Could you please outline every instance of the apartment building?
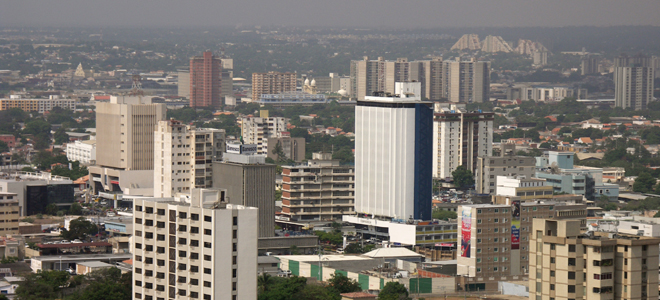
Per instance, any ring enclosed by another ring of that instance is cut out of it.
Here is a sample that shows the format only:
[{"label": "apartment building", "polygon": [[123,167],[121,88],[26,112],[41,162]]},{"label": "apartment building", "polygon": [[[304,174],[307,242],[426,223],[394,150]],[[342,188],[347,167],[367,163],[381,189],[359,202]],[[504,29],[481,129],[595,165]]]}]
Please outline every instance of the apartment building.
[{"label": "apartment building", "polygon": [[14,108],[18,108],[27,112],[36,111],[42,114],[53,109],[55,107],[60,107],[64,109],[72,110],[76,110],[76,100],[70,99],[59,98],[59,96],[52,96],[48,99],[24,99],[19,96],[21,95],[10,95],[10,98],[0,99],[0,110],[8,110]]},{"label": "apartment building", "polygon": [[533,223],[533,230],[530,236],[530,251],[535,254],[530,257],[529,289],[530,299],[556,299],[560,300],[577,299],[658,299],[658,246],[660,239],[635,235],[594,232],[584,232],[580,230],[579,220],[535,219]]},{"label": "apartment building", "polygon": [[66,143],[66,153],[68,161],[77,161],[85,165],[90,165],[96,163],[96,140],[88,140],[82,141],[78,140],[71,143]]},{"label": "apartment building", "polygon": [[19,200],[16,193],[0,192],[0,236],[13,235],[19,234],[19,219],[20,213]]},{"label": "apartment building", "polygon": [[[222,161],[217,161],[213,163],[213,187],[226,190],[227,203],[255,207],[259,209],[258,234],[259,238],[275,236],[275,196],[276,166],[272,164],[265,164],[265,155],[255,155],[253,152],[245,151],[246,145],[233,145],[229,144],[225,153]],[[237,147],[242,150],[235,151]]]},{"label": "apartment building", "polygon": [[297,87],[297,77],[296,73],[286,73],[270,71],[266,73],[252,73],[252,99],[259,100],[263,94],[278,94],[288,92],[295,92]]},{"label": "apartment building", "polygon": [[421,92],[420,96],[422,99],[439,100],[443,97],[442,90],[443,62],[441,58],[433,58],[432,60],[414,61],[410,61],[406,58],[398,58],[394,61],[387,61],[380,57],[376,60],[369,60],[367,56],[361,60],[357,60],[351,61],[351,98],[362,100],[376,92],[382,92],[395,94],[395,84],[398,82],[421,82]]},{"label": "apartment building", "polygon": [[509,152],[502,151],[500,156],[477,156],[477,165],[473,172],[475,176],[475,184],[477,193],[482,194],[495,194],[496,190],[498,176],[521,176],[527,178],[532,178],[535,174],[536,159],[534,157],[518,156],[513,156],[515,151]]},{"label": "apartment building", "polygon": [[313,157],[306,164],[283,166],[282,205],[282,214],[294,222],[317,223],[324,223],[342,220],[342,216],[355,214],[354,204],[355,200],[355,166],[343,166],[339,164],[339,160],[332,160],[332,153],[313,153]]},{"label": "apartment building", "polygon": [[94,194],[99,191],[114,192],[123,191],[127,193],[135,193],[143,195],[153,195],[154,149],[154,132],[159,121],[166,119],[166,105],[153,103],[150,97],[138,96],[111,96],[110,103],[97,103],[96,107],[97,141],[97,149],[104,149],[96,154],[96,165],[89,167],[90,177]]},{"label": "apartment building", "polygon": [[158,198],[138,197],[134,199],[133,264],[133,299],[143,299],[147,300],[168,299],[253,300],[257,298],[257,227],[253,225],[258,219],[258,209],[237,205],[227,204],[224,191],[207,189],[194,189],[189,196],[181,196],[177,198]]},{"label": "apartment building", "polygon": [[462,165],[473,172],[477,169],[478,157],[492,155],[493,122],[494,116],[493,112],[467,111],[465,104],[447,103],[436,103],[433,124],[433,153],[432,157],[433,177],[444,179],[452,177],[451,173],[458,167]]},{"label": "apartment building", "polygon": [[457,275],[465,276],[463,284],[471,291],[482,290],[497,290],[497,282],[509,280],[523,280],[528,276],[530,257],[529,240],[529,234],[532,229],[533,220],[543,218],[578,219],[579,228],[587,228],[586,220],[587,212],[586,205],[579,203],[547,201],[529,201],[525,202],[517,201],[510,201],[505,204],[489,204],[467,205],[459,207],[458,214],[458,248],[460,252],[457,259]]},{"label": "apartment building", "polygon": [[455,61],[444,61],[442,80],[442,90],[446,99],[451,102],[475,103],[490,102],[489,94],[490,88],[490,62],[486,61],[477,61],[474,59],[467,61],[462,61],[459,56]]},{"label": "apartment building", "polygon": [[190,125],[186,125],[177,120],[159,121],[155,131],[154,176],[154,197],[173,197],[176,193],[187,192],[194,188],[206,188],[212,186],[212,162],[221,160],[225,147],[225,131],[221,129],[200,128]]},{"label": "apartment building", "polygon": [[653,100],[654,82],[654,74],[655,70],[649,57],[642,55],[638,55],[631,57],[623,55],[614,59],[615,106],[625,109],[630,108],[637,110],[646,109],[647,104]]},{"label": "apartment building", "polygon": [[210,51],[206,51],[200,56],[195,56],[190,59],[189,83],[190,103],[190,107],[207,107],[218,108],[222,106],[221,92],[222,76],[222,67],[220,59],[212,54]]},{"label": "apartment building", "polygon": [[269,151],[268,144],[268,138],[276,138],[282,136],[282,132],[286,132],[289,119],[281,117],[269,117],[267,111],[261,111],[260,117],[245,117],[241,119],[241,135],[245,144],[253,144],[257,145],[257,154],[262,154],[267,155]]},{"label": "apartment building", "polygon": [[523,201],[543,199],[553,199],[553,186],[546,186],[546,179],[532,178],[521,176],[498,176],[496,179],[497,184],[496,189],[496,196],[508,197],[512,200],[519,200]]},{"label": "apartment building", "polygon": [[[288,132],[282,132],[280,137],[272,137],[267,139],[267,149],[271,150],[266,152],[266,156],[276,161],[279,159],[288,159],[292,160],[296,162],[300,162],[305,159],[306,151],[306,143],[304,138],[292,138]],[[281,148],[284,155],[284,157],[280,158],[277,153],[272,152],[278,147],[278,143]]]}]

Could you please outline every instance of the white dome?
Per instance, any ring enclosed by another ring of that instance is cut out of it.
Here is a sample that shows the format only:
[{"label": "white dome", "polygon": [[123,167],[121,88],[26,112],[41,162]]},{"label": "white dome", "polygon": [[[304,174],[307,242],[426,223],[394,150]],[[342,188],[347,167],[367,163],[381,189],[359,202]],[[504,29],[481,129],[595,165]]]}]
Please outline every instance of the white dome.
[{"label": "white dome", "polygon": [[306,78],[304,82],[304,85],[309,85],[310,83],[308,78]]},{"label": "white dome", "polygon": [[316,82],[315,79],[312,79],[311,84],[311,86],[316,86]]},{"label": "white dome", "polygon": [[347,91],[346,90],[342,88],[343,89],[340,89],[337,93],[341,95],[341,96],[345,96],[347,95]]}]

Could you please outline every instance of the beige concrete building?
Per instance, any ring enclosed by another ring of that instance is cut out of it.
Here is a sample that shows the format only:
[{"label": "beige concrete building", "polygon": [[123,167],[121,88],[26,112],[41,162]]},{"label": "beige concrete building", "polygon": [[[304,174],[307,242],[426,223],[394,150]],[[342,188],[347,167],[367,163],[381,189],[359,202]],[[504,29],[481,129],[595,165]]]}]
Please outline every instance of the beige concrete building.
[{"label": "beige concrete building", "polygon": [[615,106],[625,109],[630,108],[637,110],[647,109],[647,104],[653,100],[654,82],[654,72],[655,70],[651,64],[651,58],[641,55],[637,55],[633,57],[623,55],[614,59],[614,72],[615,94]]},{"label": "beige concrete building", "polygon": [[465,277],[463,282],[470,291],[483,290],[497,290],[498,281],[523,280],[528,276],[530,257],[529,240],[529,234],[532,229],[533,220],[545,218],[578,219],[579,228],[587,228],[586,220],[587,212],[586,205],[579,203],[549,201],[545,202],[537,201],[522,202],[518,201],[512,201],[506,204],[491,205],[493,204],[465,205],[458,208],[458,237],[457,274]]},{"label": "beige concrete building", "polygon": [[521,176],[497,176],[496,194],[497,196],[508,197],[512,200],[519,200],[524,201],[544,199],[553,199],[553,187],[546,184],[546,179],[532,178]]},{"label": "beige concrete building", "polygon": [[20,213],[19,200],[16,193],[0,192],[0,236],[15,235],[19,234],[19,219]]},{"label": "beige concrete building", "polygon": [[303,165],[283,166],[282,212],[290,221],[312,223],[319,222],[341,221],[343,215],[354,215],[355,187],[355,179],[354,166],[341,166],[338,160],[333,160],[331,153],[313,153],[313,159]]},{"label": "beige concrete building", "polygon": [[397,82],[421,82],[421,99],[439,100],[443,97],[442,90],[442,85],[443,67],[442,58],[433,58],[432,60],[414,61],[410,61],[406,58],[399,58],[395,61],[387,61],[380,57],[376,60],[369,60],[367,56],[361,60],[357,60],[351,61],[351,90],[350,97],[359,100],[363,100],[367,96],[372,96],[375,91],[383,91],[391,94],[395,94],[396,90],[395,86]]},{"label": "beige concrete building", "polygon": [[[150,194],[148,190],[153,189],[154,149],[154,133],[158,122],[166,118],[166,104],[153,104],[150,97],[128,96],[112,96],[110,103],[97,103],[96,109],[97,141],[96,166],[89,166],[90,178],[94,183],[92,187],[94,192],[103,191],[123,191],[129,188]],[[132,179],[121,182],[120,176],[128,176]]]},{"label": "beige concrete building", "polygon": [[535,219],[530,243],[530,251],[537,254],[530,256],[529,294],[531,299],[547,300],[552,299],[562,300],[575,299],[658,299],[658,246],[660,239],[633,235],[592,232],[585,233],[580,230],[579,220]]},{"label": "beige concrete building", "polygon": [[296,162],[300,162],[305,159],[306,149],[305,138],[293,138],[289,136],[283,136],[281,137],[275,137],[267,139],[267,149],[270,149],[265,154],[272,159],[277,161],[279,156],[272,152],[277,146],[278,142],[286,158],[286,159],[290,159]]},{"label": "beige concrete building", "polygon": [[442,90],[446,99],[451,102],[478,103],[487,102],[491,99],[489,97],[490,85],[490,62],[486,61],[477,61],[474,59],[467,61],[463,61],[458,58],[454,61],[444,61],[442,81]]},{"label": "beige concrete building", "polygon": [[289,119],[281,117],[269,117],[267,111],[262,111],[259,117],[246,117],[241,119],[241,135],[245,144],[253,144],[257,145],[257,154],[268,154],[269,150],[268,145],[268,138],[274,138],[281,137],[283,132],[287,132],[287,124],[289,123]]},{"label": "beige concrete building", "polygon": [[154,174],[154,197],[173,197],[176,193],[187,192],[194,188],[206,188],[212,186],[212,162],[221,159],[225,148],[225,131],[221,129],[203,128],[197,128],[191,125],[186,125],[179,121],[171,120],[158,122],[155,135]]},{"label": "beige concrete building", "polygon": [[43,114],[44,112],[52,110],[55,107],[59,107],[65,109],[72,110],[76,110],[76,100],[70,99],[59,98],[59,96],[53,96],[49,99],[24,99],[17,95],[13,95],[8,99],[0,99],[0,110],[8,110],[14,108],[18,108],[27,112],[36,111]]},{"label": "beige concrete building", "polygon": [[498,176],[523,176],[526,178],[532,178],[535,174],[535,167],[536,161],[534,157],[516,156],[508,155],[502,151],[503,155],[499,156],[481,156],[477,157],[477,165],[474,171],[476,191],[480,194],[495,194],[496,190]]},{"label": "beige concrete building", "polygon": [[477,159],[482,156],[492,155],[493,121],[495,115],[491,112],[467,111],[465,104],[449,103],[435,103],[433,130],[433,177],[444,179],[452,177],[452,172],[458,167],[462,165],[472,172],[477,168]]},{"label": "beige concrete building", "polygon": [[257,299],[257,232],[258,212],[256,208],[227,204],[224,191],[207,189],[194,189],[189,196],[182,196],[175,198],[134,198],[134,204],[133,299],[209,299],[214,300]]},{"label": "beige concrete building", "polygon": [[297,85],[297,77],[296,73],[284,73],[271,71],[266,73],[252,73],[252,99],[259,100],[262,94],[278,94],[286,92],[292,92],[296,91]]},{"label": "beige concrete building", "polygon": [[227,202],[231,204],[241,205],[259,208],[258,225],[258,235],[260,238],[265,237],[273,237],[275,232],[275,196],[276,166],[272,164],[265,164],[265,156],[261,155],[239,154],[229,152],[224,154],[224,160],[213,162],[213,187],[226,190]]}]

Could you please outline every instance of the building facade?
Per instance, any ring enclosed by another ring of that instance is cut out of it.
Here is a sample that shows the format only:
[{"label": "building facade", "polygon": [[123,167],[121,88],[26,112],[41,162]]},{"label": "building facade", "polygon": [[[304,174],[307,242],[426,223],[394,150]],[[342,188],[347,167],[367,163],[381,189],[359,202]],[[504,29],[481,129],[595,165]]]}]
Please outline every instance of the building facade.
[{"label": "building facade", "polygon": [[[93,191],[119,191],[131,187],[135,189],[153,190],[154,150],[154,133],[158,122],[166,118],[166,105],[152,103],[150,97],[130,96],[112,96],[110,103],[97,103],[96,112],[97,136],[96,134],[97,148],[103,150],[96,153],[96,165],[89,168]],[[121,176],[129,176],[131,180],[120,180]],[[131,171],[135,176],[130,175]]]},{"label": "building facade", "polygon": [[188,70],[178,70],[177,93],[178,97],[189,99],[190,99],[190,90],[191,86],[190,81],[190,71]]},{"label": "building facade", "polygon": [[469,61],[462,61],[458,57],[456,61],[444,61],[442,80],[442,90],[446,99],[451,102],[476,103],[481,103],[490,101],[489,95],[490,87],[490,62],[484,61],[477,61],[473,59]]},{"label": "building facade", "polygon": [[0,236],[15,235],[19,234],[19,219],[20,213],[19,200],[16,193],[0,192]]},{"label": "building facade", "polygon": [[530,256],[529,291],[531,299],[547,299],[654,299],[658,298],[658,246],[660,239],[633,235],[620,234],[614,235],[598,232],[583,233],[578,225],[579,221],[548,219],[550,220],[535,219],[530,237],[530,251],[537,254]]},{"label": "building facade", "polygon": [[355,214],[354,206],[355,198],[355,166],[341,166],[338,160],[333,160],[331,153],[314,153],[312,159],[305,164],[299,165],[283,166],[282,203],[282,212],[291,222],[324,223],[335,221],[341,222],[342,216]]},{"label": "building facade", "polygon": [[14,108],[18,108],[27,112],[36,111],[42,114],[53,109],[55,107],[59,107],[65,109],[72,110],[76,110],[76,100],[70,99],[65,99],[53,96],[49,99],[23,99],[19,96],[15,95],[11,95],[10,98],[0,99],[0,110],[8,110]]},{"label": "building facade", "polygon": [[467,111],[464,104],[442,103],[436,103],[433,126],[433,152],[432,159],[433,177],[444,179],[452,177],[451,173],[458,167],[462,165],[474,173],[477,166],[478,157],[492,155],[493,121],[495,114],[488,112],[475,111],[471,112]]},{"label": "building facade", "polygon": [[254,224],[258,217],[258,209],[225,203],[223,190],[192,190],[191,196],[177,199],[169,198],[134,198],[133,263],[133,299],[207,299],[216,300],[257,299],[257,228]]},{"label": "building facade", "polygon": [[651,65],[651,60],[648,56],[639,55],[632,57],[622,55],[614,60],[615,105],[624,109],[629,108],[636,110],[646,109],[648,103],[653,100],[654,82],[654,69]]},{"label": "building facade", "polygon": [[220,59],[214,56],[212,52],[207,51],[201,56],[195,56],[190,59],[190,107],[205,107],[218,108],[222,106],[221,95],[221,75],[222,69]]},{"label": "building facade", "polygon": [[262,94],[277,94],[291,92],[295,92],[297,87],[297,82],[296,73],[286,73],[270,71],[266,73],[252,73],[252,99],[260,99]]},{"label": "building facade", "polygon": [[398,86],[396,96],[382,93],[378,96],[370,96],[358,102],[356,107],[355,144],[355,211],[385,218],[427,220],[431,218],[432,167],[432,145],[433,111],[431,102],[423,102],[419,96],[409,96],[405,91],[410,87],[414,90],[420,90],[420,83],[402,83]]},{"label": "building facade", "polygon": [[481,156],[477,157],[477,165],[474,171],[476,190],[478,194],[494,194],[496,190],[498,176],[523,176],[527,178],[534,177],[536,160],[532,157],[506,155],[503,150],[503,155],[498,157],[490,156]]},{"label": "building facade", "polygon": [[172,197],[177,193],[188,192],[194,188],[206,188],[212,186],[212,162],[221,160],[225,147],[225,131],[221,129],[200,128],[190,125],[186,125],[179,121],[173,120],[159,122],[156,128],[155,138],[154,173],[154,197]]},{"label": "building facade", "polygon": [[289,121],[288,119],[281,117],[268,117],[267,111],[264,115],[263,110],[260,115],[264,117],[246,117],[241,119],[241,135],[245,144],[257,144],[257,154],[268,154],[268,139],[280,137],[282,133],[287,131],[287,125]]},{"label": "building facade", "polygon": [[288,159],[292,160],[296,162],[300,162],[305,159],[306,149],[306,143],[304,138],[294,138],[287,136],[287,132],[283,132],[281,137],[273,137],[267,139],[267,149],[271,149],[266,154],[267,156],[276,161],[279,159],[277,154],[272,152],[278,148],[278,145],[281,147],[284,157],[280,159]]},{"label": "building facade", "polygon": [[469,291],[484,290],[497,290],[497,281],[518,280],[523,280],[529,273],[530,252],[530,234],[534,220],[544,218],[561,218],[578,219],[578,228],[586,228],[586,218],[587,214],[586,205],[582,204],[550,201],[546,202],[535,201],[529,202],[512,201],[502,205],[483,204],[477,205],[466,205],[459,207],[458,216],[458,235],[457,274],[466,277],[464,284]]},{"label": "building facade", "polygon": [[91,165],[96,163],[96,140],[88,140],[82,141],[78,140],[71,143],[66,144],[66,153],[68,161],[77,161],[85,165]]},{"label": "building facade", "polygon": [[233,204],[259,208],[258,219],[258,237],[274,237],[275,229],[275,196],[274,196],[276,176],[276,166],[272,164],[265,164],[265,156],[261,155],[240,154],[228,152],[224,154],[224,159],[213,163],[213,187],[226,190],[227,202]]}]

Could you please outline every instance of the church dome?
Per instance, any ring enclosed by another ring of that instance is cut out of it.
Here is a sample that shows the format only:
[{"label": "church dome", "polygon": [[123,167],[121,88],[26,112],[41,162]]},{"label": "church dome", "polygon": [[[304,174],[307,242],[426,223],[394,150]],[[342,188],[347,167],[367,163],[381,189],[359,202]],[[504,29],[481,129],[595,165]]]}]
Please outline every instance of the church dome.
[{"label": "church dome", "polygon": [[316,86],[316,82],[315,79],[312,79],[311,84],[311,86]]},{"label": "church dome", "polygon": [[307,77],[304,82],[305,87],[306,86],[310,84],[309,80]]},{"label": "church dome", "polygon": [[347,92],[346,90],[342,88],[343,89],[340,89],[337,93],[341,95],[342,96],[347,96]]}]

